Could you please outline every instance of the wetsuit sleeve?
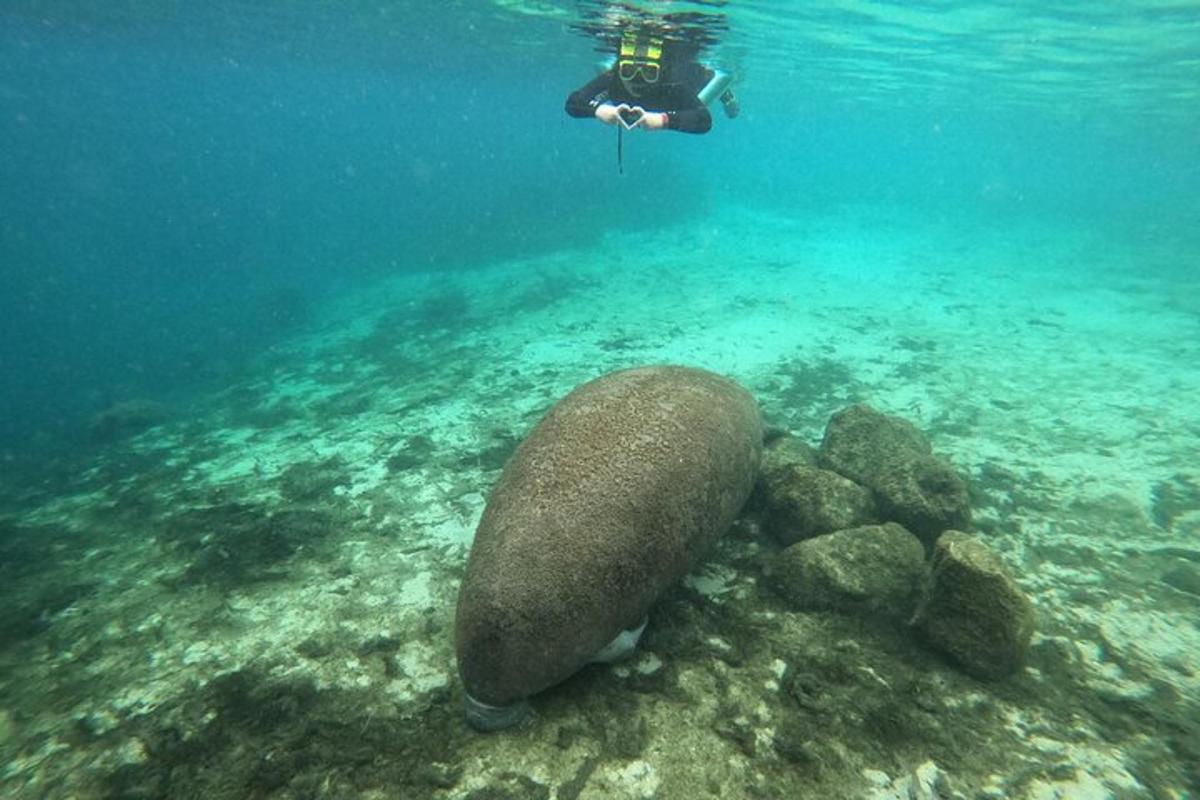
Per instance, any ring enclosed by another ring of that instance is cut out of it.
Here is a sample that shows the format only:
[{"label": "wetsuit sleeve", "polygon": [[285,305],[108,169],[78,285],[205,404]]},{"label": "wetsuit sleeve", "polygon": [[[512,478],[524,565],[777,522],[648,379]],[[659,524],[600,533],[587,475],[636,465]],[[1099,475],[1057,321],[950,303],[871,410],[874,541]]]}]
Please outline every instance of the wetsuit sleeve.
[{"label": "wetsuit sleeve", "polygon": [[711,77],[712,72],[693,62],[684,68],[685,73],[682,80],[675,87],[666,110],[669,129],[687,133],[702,134],[708,132],[712,126],[712,118],[709,111],[699,99],[698,94]]},{"label": "wetsuit sleeve", "polygon": [[702,134],[708,132],[712,126],[712,117],[707,108],[697,100],[695,106],[667,111],[668,121],[668,129],[688,133]]},{"label": "wetsuit sleeve", "polygon": [[582,87],[571,93],[566,100],[565,109],[568,115],[578,118],[594,117],[596,107],[608,99],[610,92],[612,80],[612,75],[609,71],[599,75]]}]

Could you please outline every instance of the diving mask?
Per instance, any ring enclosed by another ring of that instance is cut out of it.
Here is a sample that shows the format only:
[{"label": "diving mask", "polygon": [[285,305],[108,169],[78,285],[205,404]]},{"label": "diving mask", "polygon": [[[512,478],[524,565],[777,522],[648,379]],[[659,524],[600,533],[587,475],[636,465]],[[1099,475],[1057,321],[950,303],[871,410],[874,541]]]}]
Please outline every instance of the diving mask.
[{"label": "diving mask", "polygon": [[618,51],[617,70],[619,78],[628,84],[639,80],[647,84],[655,84],[660,80],[664,41],[661,37],[640,35],[628,31],[622,38]]},{"label": "diving mask", "polygon": [[661,68],[659,64],[654,62],[620,61],[618,65],[618,74],[621,80],[627,82],[632,82],[640,78],[644,83],[653,84],[660,80]]}]

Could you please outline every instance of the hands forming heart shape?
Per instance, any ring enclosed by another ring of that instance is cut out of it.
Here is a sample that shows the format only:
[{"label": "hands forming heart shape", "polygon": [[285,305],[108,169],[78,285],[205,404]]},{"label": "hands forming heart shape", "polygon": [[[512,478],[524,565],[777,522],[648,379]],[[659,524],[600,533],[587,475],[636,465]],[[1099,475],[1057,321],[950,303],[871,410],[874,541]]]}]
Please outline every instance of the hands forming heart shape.
[{"label": "hands forming heart shape", "polygon": [[630,106],[622,102],[617,108],[618,116],[623,127],[627,130],[631,130],[641,124],[646,115],[646,111],[640,106]]}]

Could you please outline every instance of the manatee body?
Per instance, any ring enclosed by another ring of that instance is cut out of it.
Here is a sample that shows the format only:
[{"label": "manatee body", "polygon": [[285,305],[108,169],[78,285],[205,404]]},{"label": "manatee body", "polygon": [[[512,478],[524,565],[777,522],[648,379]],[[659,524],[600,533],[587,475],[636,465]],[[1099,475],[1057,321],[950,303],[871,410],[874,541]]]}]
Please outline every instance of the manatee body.
[{"label": "manatee body", "polygon": [[753,396],[732,381],[707,371],[674,366],[656,366],[613,372],[578,387],[552,407],[512,455],[492,491],[477,529],[458,598],[456,636],[458,667],[468,695],[468,718],[472,701],[487,707],[506,708],[567,678],[608,646],[623,631],[636,627],[665,588],[682,577],[730,525],[751,491],[761,455],[762,426]]}]

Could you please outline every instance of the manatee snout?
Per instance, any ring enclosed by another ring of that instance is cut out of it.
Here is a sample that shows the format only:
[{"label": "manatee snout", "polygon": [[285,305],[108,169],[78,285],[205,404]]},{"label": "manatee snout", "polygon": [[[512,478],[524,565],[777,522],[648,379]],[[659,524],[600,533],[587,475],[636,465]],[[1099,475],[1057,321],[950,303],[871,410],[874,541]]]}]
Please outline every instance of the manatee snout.
[{"label": "manatee snout", "polygon": [[704,370],[658,365],[610,373],[577,388],[552,407],[515,451],[491,492],[473,542],[458,599],[456,637],[458,668],[468,696],[468,718],[477,728],[492,729],[516,722],[527,698],[567,678],[591,660],[607,659],[626,648],[661,592],[682,577],[730,525],[751,491],[761,454],[762,426],[753,396],[732,381]]}]

